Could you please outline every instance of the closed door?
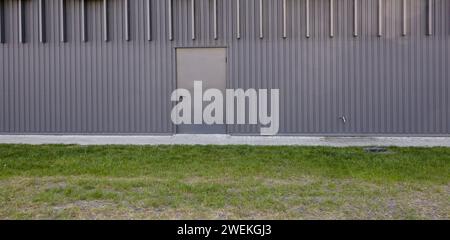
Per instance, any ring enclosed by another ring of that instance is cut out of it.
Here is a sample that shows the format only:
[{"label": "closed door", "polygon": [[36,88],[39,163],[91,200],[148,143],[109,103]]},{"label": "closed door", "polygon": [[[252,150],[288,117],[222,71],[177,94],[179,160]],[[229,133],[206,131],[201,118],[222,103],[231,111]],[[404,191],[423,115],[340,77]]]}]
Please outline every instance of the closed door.
[{"label": "closed door", "polygon": [[[220,90],[224,97],[226,86],[226,48],[178,48],[176,52],[177,56],[177,87],[189,90],[191,94],[192,103],[194,98],[194,81],[202,81],[203,91],[213,88]],[[201,124],[193,124],[194,109],[192,104],[192,124],[183,124],[177,126],[177,133],[184,134],[226,134],[226,124],[218,124],[208,125],[203,123]],[[203,102],[202,107],[205,108],[208,104],[208,102]],[[179,101],[183,101],[182,97]],[[225,120],[225,112],[223,115]]]}]

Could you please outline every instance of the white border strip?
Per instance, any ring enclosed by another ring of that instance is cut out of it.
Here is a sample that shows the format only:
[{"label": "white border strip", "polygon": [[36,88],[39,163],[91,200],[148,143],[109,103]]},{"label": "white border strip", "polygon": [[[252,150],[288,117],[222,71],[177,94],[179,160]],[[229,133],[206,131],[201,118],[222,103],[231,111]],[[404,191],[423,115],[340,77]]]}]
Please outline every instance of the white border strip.
[{"label": "white border strip", "polygon": [[362,146],[387,146],[410,147],[450,147],[450,137],[331,137],[297,136],[273,136],[269,137],[257,136],[241,136],[219,135],[185,135],[163,136],[104,136],[66,135],[56,136],[54,135],[0,135],[0,144],[30,144],[34,145],[51,144],[67,144],[90,145],[242,145],[283,146],[322,146],[339,147]]}]

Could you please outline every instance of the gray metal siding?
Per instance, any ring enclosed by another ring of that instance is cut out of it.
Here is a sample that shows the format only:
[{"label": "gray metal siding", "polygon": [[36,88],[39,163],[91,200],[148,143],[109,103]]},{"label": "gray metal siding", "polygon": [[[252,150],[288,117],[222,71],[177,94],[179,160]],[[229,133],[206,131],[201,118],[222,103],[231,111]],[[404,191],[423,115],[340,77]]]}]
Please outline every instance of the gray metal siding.
[{"label": "gray metal siding", "polygon": [[[228,88],[279,88],[281,96],[280,129],[281,134],[450,134],[450,128],[450,4],[450,0],[432,0],[432,36],[427,36],[427,0],[408,0],[407,35],[402,37],[402,0],[383,0],[382,37],[378,37],[378,0],[358,0],[358,37],[353,37],[353,0],[334,0],[334,37],[330,38],[329,0],[310,0],[310,38],[306,38],[305,0],[287,0],[287,38],[283,39],[282,0],[263,0],[263,39],[259,39],[259,0],[240,0],[241,39],[236,39],[236,0],[218,0],[218,39],[214,40],[213,0],[196,0],[196,40],[191,40],[190,0],[173,0],[173,41],[169,41],[167,1],[152,0],[152,41],[148,41],[146,0],[130,0],[130,41],[125,40],[124,0],[108,0],[108,42],[104,41],[103,1],[86,0],[87,42],[81,42],[80,0],[66,0],[66,43],[61,42],[59,0],[46,0],[46,43],[39,43],[38,1],[25,0],[25,43],[19,43],[18,0],[5,0],[4,5],[4,44],[0,44],[0,133],[171,134],[175,129],[170,120],[170,92],[176,88],[175,47],[228,47]],[[257,133],[256,126],[234,126],[229,128],[230,133],[239,134]],[[339,116],[346,116],[348,122],[344,125]]]}]

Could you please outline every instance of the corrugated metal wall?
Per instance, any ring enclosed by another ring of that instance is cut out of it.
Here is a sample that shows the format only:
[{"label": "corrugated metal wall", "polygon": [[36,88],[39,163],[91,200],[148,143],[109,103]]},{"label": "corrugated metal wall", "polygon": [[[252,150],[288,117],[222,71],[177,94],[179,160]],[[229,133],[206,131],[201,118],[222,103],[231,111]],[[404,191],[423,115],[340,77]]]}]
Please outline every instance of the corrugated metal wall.
[{"label": "corrugated metal wall", "polygon": [[[3,37],[5,43],[0,45],[0,133],[72,133],[95,134],[170,134],[176,131],[170,120],[170,92],[176,88],[175,63],[175,47],[228,47],[228,86],[232,88],[279,88],[281,96],[280,129],[281,134],[418,134],[450,134],[450,0],[431,0],[431,36],[427,36],[428,0],[407,0],[407,35],[403,36],[403,0],[382,0],[382,36],[378,38],[378,0],[358,0],[358,37],[353,37],[353,0],[334,0],[334,21],[330,21],[330,0],[310,0],[310,38],[306,38],[306,0],[287,0],[287,38],[283,39],[283,17],[282,0],[263,0],[263,39],[259,39],[259,0],[241,0],[241,39],[236,39],[236,0],[218,0],[218,40],[213,39],[213,0],[196,0],[196,40],[191,39],[190,0],[173,0],[174,42],[168,39],[168,1],[152,0],[152,41],[147,40],[147,0],[130,0],[130,41],[125,41],[124,0],[108,0],[108,42],[104,41],[103,1],[86,0],[87,42],[81,42],[81,0],[66,0],[66,42],[60,42],[60,0],[45,0],[46,43],[39,43],[39,9],[37,0],[24,0],[25,43],[19,43],[19,0],[5,0],[3,4]],[[229,127],[230,134],[255,134],[258,128],[251,126]],[[330,38],[330,22],[334,22],[334,37]],[[346,124],[341,119],[342,115],[347,118]]]}]

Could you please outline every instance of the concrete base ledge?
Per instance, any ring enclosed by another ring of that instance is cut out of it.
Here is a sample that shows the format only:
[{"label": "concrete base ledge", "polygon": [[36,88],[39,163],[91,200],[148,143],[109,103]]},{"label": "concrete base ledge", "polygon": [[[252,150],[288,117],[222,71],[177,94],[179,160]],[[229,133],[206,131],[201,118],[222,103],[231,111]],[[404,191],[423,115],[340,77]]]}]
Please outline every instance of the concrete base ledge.
[{"label": "concrete base ledge", "polygon": [[63,135],[59,136],[49,135],[0,135],[0,144],[30,144],[34,145],[51,144],[66,144],[89,145],[249,145],[272,146],[288,145],[305,146],[326,146],[337,147],[360,146],[388,146],[411,147],[450,147],[450,137],[322,137],[300,136],[274,136],[270,137],[256,136],[240,136],[218,135],[185,135],[163,136],[107,136]]}]

